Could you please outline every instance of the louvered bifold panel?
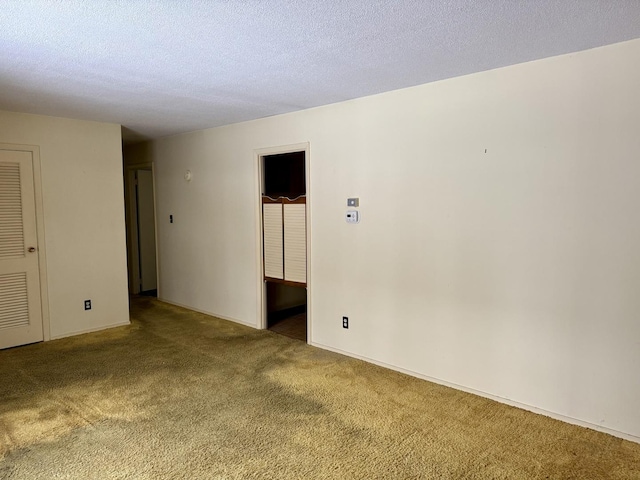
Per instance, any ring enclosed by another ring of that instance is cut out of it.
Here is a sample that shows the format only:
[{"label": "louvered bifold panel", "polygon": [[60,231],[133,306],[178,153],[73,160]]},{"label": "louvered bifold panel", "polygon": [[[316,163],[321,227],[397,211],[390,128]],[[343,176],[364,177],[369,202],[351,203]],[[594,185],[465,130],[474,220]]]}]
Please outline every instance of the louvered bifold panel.
[{"label": "louvered bifold panel", "polygon": [[284,274],[284,279],[293,282],[306,283],[306,204],[285,204],[284,207]]},{"label": "louvered bifold panel", "polygon": [[264,204],[263,205],[263,219],[264,259],[264,271],[265,277],[279,279],[283,279],[283,224],[282,203]]},{"label": "louvered bifold panel", "polygon": [[20,273],[4,274],[0,276],[0,330],[24,326],[29,326],[29,315],[27,291],[27,277],[25,272]]},{"label": "louvered bifold panel", "polygon": [[20,176],[20,164],[11,162],[0,162],[0,258],[24,256],[24,233],[22,211]]}]

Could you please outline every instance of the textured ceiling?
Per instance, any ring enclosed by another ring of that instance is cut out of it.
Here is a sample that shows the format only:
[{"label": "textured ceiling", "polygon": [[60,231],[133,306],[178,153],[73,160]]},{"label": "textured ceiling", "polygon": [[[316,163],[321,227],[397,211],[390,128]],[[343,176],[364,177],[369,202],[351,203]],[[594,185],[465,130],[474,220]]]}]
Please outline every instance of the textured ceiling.
[{"label": "textured ceiling", "polygon": [[581,50],[640,37],[640,0],[333,0],[261,0],[245,1],[221,0],[82,0],[4,0],[0,9],[0,109],[120,123],[129,138],[151,138],[283,113],[536,59]]}]

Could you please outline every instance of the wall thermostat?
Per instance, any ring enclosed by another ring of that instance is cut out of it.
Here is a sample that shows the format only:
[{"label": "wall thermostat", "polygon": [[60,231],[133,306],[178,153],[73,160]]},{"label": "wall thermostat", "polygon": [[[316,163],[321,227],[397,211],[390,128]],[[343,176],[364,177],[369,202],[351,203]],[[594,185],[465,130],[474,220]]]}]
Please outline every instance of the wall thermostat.
[{"label": "wall thermostat", "polygon": [[350,210],[346,212],[346,216],[345,216],[347,224],[348,223],[350,223],[354,224],[359,223],[360,219],[359,214],[359,212],[354,210]]}]

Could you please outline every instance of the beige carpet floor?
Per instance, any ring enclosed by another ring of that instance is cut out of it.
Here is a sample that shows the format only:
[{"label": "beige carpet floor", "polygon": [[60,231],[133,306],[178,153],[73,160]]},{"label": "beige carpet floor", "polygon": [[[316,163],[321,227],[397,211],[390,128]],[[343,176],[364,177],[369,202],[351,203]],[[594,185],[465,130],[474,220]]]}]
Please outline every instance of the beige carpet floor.
[{"label": "beige carpet floor", "polygon": [[640,445],[554,420],[319,349],[268,331],[259,331],[168,305],[148,297],[134,299],[131,326],[8,350],[0,351],[0,479],[603,479],[640,479]]}]

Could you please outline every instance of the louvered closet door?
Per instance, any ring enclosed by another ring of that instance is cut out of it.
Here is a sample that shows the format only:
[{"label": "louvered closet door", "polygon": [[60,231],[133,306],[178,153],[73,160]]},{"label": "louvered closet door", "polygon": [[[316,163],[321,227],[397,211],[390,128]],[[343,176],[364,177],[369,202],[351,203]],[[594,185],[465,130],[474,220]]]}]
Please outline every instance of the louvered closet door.
[{"label": "louvered closet door", "polygon": [[283,216],[281,203],[263,203],[263,231],[264,265],[264,273],[265,277],[277,279],[283,279]]},{"label": "louvered closet door", "polygon": [[0,348],[4,348],[31,343],[43,340],[38,261],[32,154],[28,152],[0,150]]},{"label": "louvered closet door", "polygon": [[284,280],[300,283],[306,283],[306,205],[303,203],[290,204],[284,203]]}]

